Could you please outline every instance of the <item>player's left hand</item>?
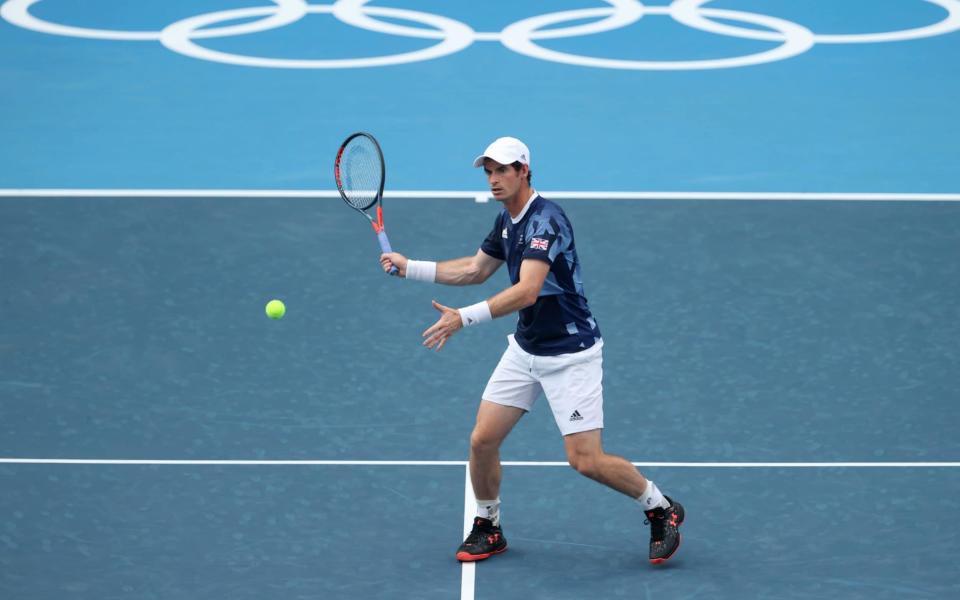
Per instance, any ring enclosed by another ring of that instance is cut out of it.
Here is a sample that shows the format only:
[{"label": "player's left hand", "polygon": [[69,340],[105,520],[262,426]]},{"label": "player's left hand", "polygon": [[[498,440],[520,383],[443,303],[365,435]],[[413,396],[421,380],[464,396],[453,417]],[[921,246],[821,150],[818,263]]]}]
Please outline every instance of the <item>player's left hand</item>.
[{"label": "player's left hand", "polygon": [[430,349],[440,350],[448,339],[457,331],[463,327],[462,319],[458,310],[443,305],[434,300],[432,300],[433,307],[441,313],[441,318],[421,335],[425,338],[423,345]]}]

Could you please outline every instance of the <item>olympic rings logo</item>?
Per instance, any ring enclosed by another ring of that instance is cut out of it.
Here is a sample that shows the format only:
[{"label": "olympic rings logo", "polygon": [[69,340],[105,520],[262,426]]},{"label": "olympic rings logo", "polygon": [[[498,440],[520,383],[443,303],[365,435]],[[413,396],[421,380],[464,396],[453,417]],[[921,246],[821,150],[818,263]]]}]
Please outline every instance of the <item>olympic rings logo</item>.
[{"label": "olympic rings logo", "polygon": [[[603,0],[607,6],[554,12],[520,20],[497,32],[477,32],[467,24],[435,14],[397,8],[370,6],[370,0],[337,0],[331,4],[310,4],[305,0],[270,0],[272,5],[217,11],[186,18],[157,31],[129,31],[83,28],[54,23],[31,15],[29,8],[42,0],[9,0],[0,7],[0,17],[19,27],[53,35],[110,40],[158,41],[172,51],[197,59],[250,67],[299,69],[338,69],[388,66],[430,60],[457,53],[477,42],[498,42],[516,53],[547,61],[595,68],[633,70],[700,70],[748,66],[788,59],[803,53],[817,44],[848,44],[902,41],[947,34],[960,29],[960,0],[918,0],[944,8],[947,14],[941,21],[927,26],[888,32],[820,35],[801,25],[772,16],[705,6],[713,0],[675,0],[668,6],[647,6],[638,0]],[[539,41],[599,34],[630,26],[645,16],[668,16],[687,27],[719,35],[780,44],[772,49],[739,57],[678,61],[651,61],[590,57],[545,48]],[[219,51],[202,46],[197,40],[246,35],[283,27],[301,19],[308,14],[328,14],[350,26],[387,35],[437,41],[424,49],[389,55],[360,58],[326,59],[291,59],[250,56]],[[216,26],[220,23],[254,18],[241,24]],[[423,25],[418,27],[397,24],[384,18]],[[589,22],[557,28],[564,23],[584,20]],[[733,26],[730,21],[754,26],[746,27]]]}]

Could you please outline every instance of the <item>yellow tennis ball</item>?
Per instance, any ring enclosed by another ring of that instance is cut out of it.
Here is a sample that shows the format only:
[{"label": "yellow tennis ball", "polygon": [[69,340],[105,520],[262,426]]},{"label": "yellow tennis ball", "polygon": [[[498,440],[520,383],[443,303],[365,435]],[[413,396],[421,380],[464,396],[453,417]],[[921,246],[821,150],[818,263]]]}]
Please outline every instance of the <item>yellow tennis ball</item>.
[{"label": "yellow tennis ball", "polygon": [[285,314],[286,309],[284,303],[278,299],[273,299],[266,304],[265,311],[267,316],[272,319],[281,319]]}]

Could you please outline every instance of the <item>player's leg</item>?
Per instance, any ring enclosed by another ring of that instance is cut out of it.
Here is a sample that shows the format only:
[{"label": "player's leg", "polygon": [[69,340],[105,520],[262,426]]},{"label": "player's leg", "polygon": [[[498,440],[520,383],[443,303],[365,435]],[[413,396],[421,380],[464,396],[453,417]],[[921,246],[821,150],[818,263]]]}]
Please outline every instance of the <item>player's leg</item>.
[{"label": "player's leg", "polygon": [[645,479],[631,463],[622,457],[606,453],[602,447],[602,429],[566,434],[564,442],[569,464],[580,473],[636,500],[641,506],[651,526],[649,560],[654,564],[660,564],[670,558],[678,549],[681,539],[679,528],[684,519],[684,510],[681,504],[662,494],[654,482]]},{"label": "player's leg", "polygon": [[639,498],[647,488],[647,481],[631,463],[622,457],[605,453],[602,447],[601,428],[569,434],[564,437],[564,443],[569,464],[582,475],[599,482],[634,499]]},{"label": "player's leg", "polygon": [[675,552],[680,542],[678,527],[683,520],[683,508],[662,494],[653,482],[645,479],[633,465],[624,458],[605,453],[602,446],[603,410],[602,377],[602,343],[580,353],[538,359],[535,371],[548,399],[557,424],[563,436],[569,463],[580,473],[635,499],[644,510],[651,527],[650,560],[655,563],[663,562]]},{"label": "player's leg", "polygon": [[470,440],[470,460],[469,465],[472,484],[477,502],[477,515],[471,532],[458,549],[457,558],[462,561],[472,561],[481,560],[506,550],[507,544],[500,526],[500,484],[502,472],[499,451],[501,444],[516,424],[531,407],[542,391],[540,384],[530,375],[528,355],[511,343],[494,371],[485,389]]},{"label": "player's leg", "polygon": [[526,411],[517,407],[498,404],[483,399],[478,410],[476,422],[470,438],[470,452],[469,461],[471,480],[476,499],[495,499],[499,497],[500,485],[502,474],[499,451],[501,444]]},{"label": "player's leg", "polygon": [[670,503],[653,482],[648,480],[627,460],[619,456],[606,453],[602,447],[602,429],[571,433],[564,436],[564,442],[569,464],[581,474],[607,486],[638,501],[645,511],[657,508],[668,508]]},{"label": "player's leg", "polygon": [[483,399],[478,410],[476,424],[471,434],[469,467],[474,494],[477,502],[477,511],[471,531],[457,550],[456,556],[459,561],[478,561],[507,550],[507,543],[500,526],[499,493],[502,470],[499,458],[500,445],[527,410],[517,407],[498,404]]}]

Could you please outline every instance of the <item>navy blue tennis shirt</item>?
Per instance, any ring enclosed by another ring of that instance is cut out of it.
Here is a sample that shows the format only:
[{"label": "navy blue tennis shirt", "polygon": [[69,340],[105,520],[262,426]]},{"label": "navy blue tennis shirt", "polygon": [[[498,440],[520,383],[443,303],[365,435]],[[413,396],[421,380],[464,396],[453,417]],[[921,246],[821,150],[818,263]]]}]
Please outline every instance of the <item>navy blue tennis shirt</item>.
[{"label": "navy blue tennis shirt", "polygon": [[542,260],[550,264],[550,270],[534,305],[520,309],[515,339],[522,349],[533,355],[554,355],[577,352],[593,346],[602,337],[597,324],[590,312],[584,292],[572,226],[562,207],[536,194],[515,221],[504,208],[498,216],[493,228],[480,247],[489,256],[506,262],[511,283],[519,283],[521,262],[526,259]]}]

